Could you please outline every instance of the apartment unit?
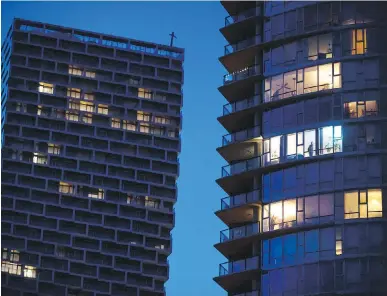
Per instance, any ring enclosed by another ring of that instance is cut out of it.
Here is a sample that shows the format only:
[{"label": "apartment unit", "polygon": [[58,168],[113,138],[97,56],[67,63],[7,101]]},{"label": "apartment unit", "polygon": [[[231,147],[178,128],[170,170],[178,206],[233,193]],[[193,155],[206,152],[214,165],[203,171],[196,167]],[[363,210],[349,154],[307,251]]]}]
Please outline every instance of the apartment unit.
[{"label": "apartment unit", "polygon": [[8,33],[2,49],[2,194],[1,198],[2,214],[2,295],[106,296],[110,295],[165,296],[164,284],[168,279],[168,257],[172,250],[171,230],[174,225],[174,204],[177,198],[176,180],[179,174],[179,163],[184,49],[31,21],[15,19]]},{"label": "apartment unit", "polygon": [[218,150],[226,162],[217,183],[226,193],[215,214],[226,224],[215,247],[227,259],[219,267],[219,274],[213,279],[231,296],[362,295],[387,295],[387,223],[386,219],[387,195],[386,187],[387,177],[387,41],[386,2],[308,1],[267,1],[249,2],[221,1],[228,15],[220,31],[228,43],[220,60],[227,72],[219,89],[227,101],[218,120],[227,131]]}]

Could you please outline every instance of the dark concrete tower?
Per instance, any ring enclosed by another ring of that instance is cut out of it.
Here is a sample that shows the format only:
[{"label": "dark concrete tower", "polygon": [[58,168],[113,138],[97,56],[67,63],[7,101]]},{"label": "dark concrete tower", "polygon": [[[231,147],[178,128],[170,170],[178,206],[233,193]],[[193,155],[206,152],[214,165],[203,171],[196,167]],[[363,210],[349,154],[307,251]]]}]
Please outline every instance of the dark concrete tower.
[{"label": "dark concrete tower", "polygon": [[164,284],[168,279],[168,256],[171,252],[171,230],[174,225],[174,206],[177,196],[176,179],[179,173],[179,163],[184,50],[179,48],[47,24],[15,19],[2,48],[2,147],[2,295],[106,296],[110,295],[165,296]]},{"label": "dark concrete tower", "polygon": [[214,280],[230,295],[249,296],[346,295],[387,295],[387,229],[386,225],[387,139],[387,59],[386,2],[269,1],[244,2],[222,1],[229,15],[221,32],[229,44],[220,60],[228,72],[219,90],[228,102],[223,108],[223,115],[217,118],[227,131],[218,151],[227,162],[217,182],[228,196],[222,199],[217,215],[228,228],[220,233],[220,242],[214,246],[226,257],[227,262],[219,266],[219,274]]}]

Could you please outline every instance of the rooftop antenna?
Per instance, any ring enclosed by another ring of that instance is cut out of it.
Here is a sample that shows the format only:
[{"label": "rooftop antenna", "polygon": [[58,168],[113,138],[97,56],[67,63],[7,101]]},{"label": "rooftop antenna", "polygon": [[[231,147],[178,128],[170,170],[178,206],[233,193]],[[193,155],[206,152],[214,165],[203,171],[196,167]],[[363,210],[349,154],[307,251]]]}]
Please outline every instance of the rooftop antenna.
[{"label": "rooftop antenna", "polygon": [[171,37],[170,45],[172,48],[173,44],[174,39],[178,39],[177,38],[174,32],[170,33],[172,34],[169,34]]}]

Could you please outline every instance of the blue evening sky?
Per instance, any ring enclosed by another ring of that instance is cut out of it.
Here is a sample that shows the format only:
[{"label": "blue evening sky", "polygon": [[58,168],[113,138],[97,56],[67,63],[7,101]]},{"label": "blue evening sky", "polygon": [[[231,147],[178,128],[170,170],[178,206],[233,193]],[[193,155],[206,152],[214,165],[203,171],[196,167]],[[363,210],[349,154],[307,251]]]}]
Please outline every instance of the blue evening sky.
[{"label": "blue evening sky", "polygon": [[220,208],[220,199],[226,195],[215,183],[215,179],[219,177],[224,162],[214,149],[221,144],[221,136],[226,133],[216,119],[221,113],[225,101],[216,88],[222,84],[222,77],[225,71],[217,58],[222,55],[225,42],[219,30],[224,24],[225,11],[219,2],[6,2],[2,1],[1,26],[2,41],[14,17],[44,22],[164,44],[169,44],[169,34],[174,31],[178,39],[174,41],[176,46],[185,48],[184,77],[184,92],[182,150],[180,157],[180,177],[178,181],[178,201],[176,205],[176,226],[173,232],[173,252],[170,258],[170,278],[167,284],[167,296],[196,296],[200,295],[217,296],[226,294],[212,279],[218,273],[218,264],[227,260],[212,247],[219,239],[219,231],[225,227],[216,217],[213,212]]}]

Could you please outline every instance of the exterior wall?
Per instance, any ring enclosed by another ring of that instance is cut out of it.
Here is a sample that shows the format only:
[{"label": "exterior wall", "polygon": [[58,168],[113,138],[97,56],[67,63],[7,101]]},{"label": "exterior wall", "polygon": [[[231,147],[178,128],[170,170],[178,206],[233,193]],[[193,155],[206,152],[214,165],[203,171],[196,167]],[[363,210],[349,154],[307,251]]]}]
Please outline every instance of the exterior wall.
[{"label": "exterior wall", "polygon": [[171,231],[174,225],[174,204],[177,198],[176,180],[179,174],[179,164],[183,71],[184,50],[176,48],[74,29],[16,19],[10,31],[4,51],[10,49],[9,77],[4,75],[2,100],[7,112],[3,133],[2,166],[2,294],[9,295],[133,295],[149,296],[165,295],[164,284],[168,279],[169,268],[167,258],[172,250]]},{"label": "exterior wall", "polygon": [[220,60],[229,72],[219,90],[228,101],[219,120],[228,132],[218,150],[228,163],[217,181],[227,195],[216,215],[227,225],[216,248],[227,258],[215,280],[229,295],[248,296],[333,295],[337,293],[355,295],[385,295],[387,291],[385,280],[387,276],[386,260],[387,232],[385,214],[387,195],[386,186],[387,108],[384,98],[387,90],[385,69],[387,48],[385,41],[387,25],[381,12],[387,7],[383,2],[258,2],[251,4],[225,1],[221,3],[231,16],[221,30],[229,44]]}]

